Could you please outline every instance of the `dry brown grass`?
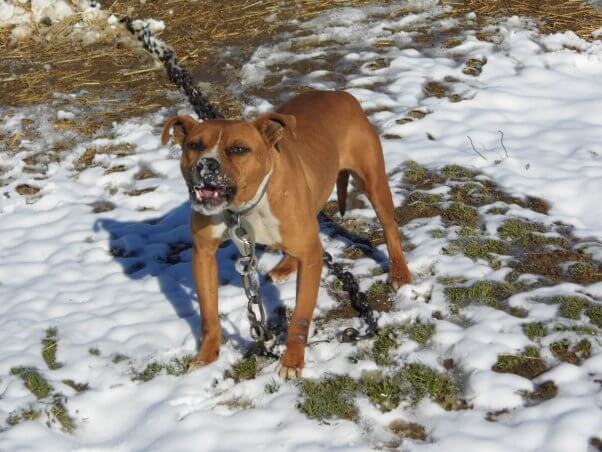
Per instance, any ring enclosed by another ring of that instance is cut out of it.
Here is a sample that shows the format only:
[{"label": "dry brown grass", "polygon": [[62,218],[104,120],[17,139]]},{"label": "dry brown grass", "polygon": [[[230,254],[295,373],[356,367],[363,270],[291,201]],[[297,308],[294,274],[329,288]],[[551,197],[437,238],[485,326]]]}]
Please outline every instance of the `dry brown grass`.
[{"label": "dry brown grass", "polygon": [[538,22],[539,30],[543,33],[563,32],[569,30],[573,31],[582,38],[589,40],[593,39],[591,33],[602,26],[602,13],[586,2],[581,0],[442,0],[443,5],[453,6],[452,15],[456,17],[463,16],[471,11],[476,13],[479,26],[484,25],[492,20],[515,15],[533,18]]},{"label": "dry brown grass", "polygon": [[[94,111],[94,124],[106,124],[125,117],[139,116],[175,103],[170,96],[174,89],[162,70],[120,24],[115,30],[108,27],[105,18],[87,21],[88,29],[99,31],[103,38],[90,46],[68,35],[73,24],[83,19],[77,14],[50,26],[39,25],[30,38],[11,45],[9,28],[0,29],[0,53],[4,56],[0,62],[0,105],[9,106],[34,105],[54,100],[54,93],[88,92],[83,96],[67,100]],[[165,21],[166,30],[159,36],[173,47],[180,60],[193,74],[195,80],[209,82],[211,86],[209,97],[229,117],[240,116],[240,104],[223,89],[237,77],[238,70],[226,70],[220,56],[226,46],[237,46],[243,54],[248,53],[280,29],[284,21],[291,18],[306,20],[328,9],[341,6],[360,5],[377,2],[366,0],[286,0],[261,0],[253,2],[200,0],[195,2],[180,0],[149,1],[145,3],[115,0],[107,10],[119,17],[152,18]],[[265,21],[268,16],[275,16],[275,20]],[[89,127],[91,133],[99,127]]]}]

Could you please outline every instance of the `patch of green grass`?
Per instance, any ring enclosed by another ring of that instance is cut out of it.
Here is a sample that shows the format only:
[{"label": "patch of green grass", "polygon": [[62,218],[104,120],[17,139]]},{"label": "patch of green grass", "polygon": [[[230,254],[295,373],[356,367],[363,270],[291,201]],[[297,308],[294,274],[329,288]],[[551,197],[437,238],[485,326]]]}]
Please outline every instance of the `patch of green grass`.
[{"label": "patch of green grass", "polygon": [[546,228],[540,224],[528,222],[520,219],[513,218],[506,221],[498,230],[501,237],[507,239],[517,240],[520,242],[526,242],[530,233],[535,232],[545,232]]},{"label": "patch of green grass", "polygon": [[11,368],[11,374],[20,377],[24,383],[25,387],[39,399],[47,397],[52,392],[53,388],[39,372],[35,368],[17,367]]},{"label": "patch of green grass", "polygon": [[492,254],[496,254],[503,255],[507,253],[507,247],[505,243],[497,240],[489,239],[470,238],[451,240],[449,250],[450,254],[454,254],[459,251],[472,259],[484,259],[491,263],[495,262]]},{"label": "patch of green grass", "polygon": [[537,348],[531,346],[526,348],[519,354],[500,354],[496,363],[492,368],[493,371],[501,373],[512,373],[531,379],[544,372],[547,368],[546,364],[540,357]]},{"label": "patch of green grass", "polygon": [[421,184],[426,181],[429,177],[429,171],[424,167],[413,161],[409,161],[405,163],[405,167],[404,178],[405,182],[415,185]]},{"label": "patch of green grass", "polygon": [[479,225],[480,220],[477,210],[472,207],[457,202],[453,202],[442,212],[442,218],[448,223],[475,228]]},{"label": "patch of green grass", "polygon": [[523,331],[527,337],[531,340],[535,340],[537,338],[543,337],[547,335],[547,329],[545,325],[541,322],[533,322],[531,323],[527,323],[522,325]]},{"label": "patch of green grass", "polygon": [[391,291],[391,288],[388,284],[380,282],[376,282],[372,284],[372,286],[368,289],[367,293],[367,296],[372,297],[384,296],[388,295]]},{"label": "patch of green grass", "polygon": [[438,373],[433,369],[422,364],[412,363],[405,366],[399,373],[397,377],[409,385],[408,396],[412,404],[416,404],[425,397],[428,396],[447,410],[459,409],[464,407],[465,402],[460,399],[460,392],[458,388],[448,376]]},{"label": "patch of green grass", "polygon": [[568,268],[568,274],[574,281],[579,282],[586,282],[594,278],[598,273],[598,266],[590,262],[579,262],[572,265]]},{"label": "patch of green grass", "polygon": [[587,325],[554,325],[554,331],[559,332],[564,332],[568,331],[577,333],[581,335],[585,335],[594,336],[600,333],[599,332],[598,328]]},{"label": "patch of green grass", "polygon": [[592,305],[594,306],[590,306],[586,311],[586,314],[589,318],[593,324],[601,328],[602,328],[602,305]]},{"label": "patch of green grass", "polygon": [[452,200],[474,206],[481,206],[489,203],[494,193],[487,187],[479,183],[471,182],[467,182],[460,185],[453,186],[451,190],[451,196]]},{"label": "patch of green grass", "polygon": [[382,373],[370,373],[362,377],[359,381],[359,385],[360,391],[368,397],[373,404],[383,412],[387,412],[397,407],[405,395],[405,389],[396,375],[390,376],[383,375]]},{"label": "patch of green grass", "polygon": [[507,247],[503,242],[495,240],[487,239],[485,240],[470,240],[464,244],[464,254],[471,258],[480,258],[487,259],[491,253],[503,255],[507,252]]},{"label": "patch of green grass", "polygon": [[574,345],[567,339],[563,339],[558,341],[551,343],[549,347],[551,352],[558,360],[577,365],[584,359],[591,358],[592,350],[591,342],[585,338],[581,340]]},{"label": "patch of green grass", "polygon": [[101,352],[100,351],[97,347],[92,347],[88,349],[89,354],[90,354],[94,356],[100,356]]},{"label": "patch of green grass", "polygon": [[553,297],[547,300],[560,304],[559,315],[566,318],[573,319],[579,319],[582,311],[589,305],[587,299],[581,297],[573,296],[560,296],[558,297]]},{"label": "patch of green grass", "polygon": [[500,237],[505,239],[514,241],[523,246],[532,245],[555,245],[565,248],[569,243],[562,237],[552,237],[541,235],[548,230],[544,225],[515,218],[506,221],[498,230]]},{"label": "patch of green grass", "polygon": [[387,366],[393,363],[390,356],[391,351],[397,347],[396,332],[396,328],[392,327],[387,327],[379,331],[373,343],[372,350],[372,357],[376,364],[380,366]]},{"label": "patch of green grass", "polygon": [[467,407],[465,401],[461,399],[459,390],[450,377],[422,364],[412,363],[392,374],[372,373],[363,375],[358,381],[346,376],[331,377],[320,381],[308,380],[303,380],[300,386],[304,401],[299,407],[301,411],[310,417],[320,419],[334,418],[353,419],[357,416],[357,410],[353,402],[354,396],[359,393],[366,395],[374,405],[384,412],[394,409],[404,400],[415,406],[425,397],[429,397],[447,410],[460,409]]},{"label": "patch of green grass", "polygon": [[115,364],[116,364],[125,360],[128,360],[129,358],[129,357],[125,355],[120,353],[117,353],[113,355],[111,361]]},{"label": "patch of green grass", "polygon": [[71,379],[65,379],[61,381],[63,382],[62,383],[70,387],[76,391],[77,392],[81,392],[85,391],[89,389],[89,387],[88,383],[78,383]]},{"label": "patch of green grass", "polygon": [[174,357],[171,361],[163,363],[157,362],[155,361],[148,364],[146,366],[142,371],[138,372],[133,370],[132,380],[146,382],[151,380],[164,371],[169,375],[174,376],[179,376],[186,374],[192,361],[192,355],[185,355],[181,357]]},{"label": "patch of green grass", "polygon": [[486,281],[479,281],[471,286],[465,287],[447,287],[444,291],[447,296],[453,303],[457,304],[477,302],[486,304],[492,307],[499,308],[500,301],[504,300],[511,296],[514,292],[514,288],[510,283],[505,283]]},{"label": "patch of green grass", "polygon": [[231,374],[235,381],[238,382],[242,380],[247,380],[254,379],[257,375],[259,371],[259,368],[256,356],[252,354],[250,357],[241,359],[239,362],[235,363],[232,367]]},{"label": "patch of green grass", "polygon": [[536,386],[534,391],[530,392],[524,392],[523,396],[527,398],[528,400],[536,402],[540,402],[551,399],[557,396],[558,392],[558,388],[553,381],[548,380]]},{"label": "patch of green grass", "polygon": [[425,345],[435,332],[435,324],[431,323],[423,323],[419,320],[413,323],[404,324],[401,329],[404,334],[414,341],[422,345]]},{"label": "patch of green grass", "polygon": [[303,400],[299,407],[300,410],[309,417],[321,420],[332,418],[353,419],[357,417],[357,409],[354,404],[352,398],[353,393],[357,390],[358,386],[357,382],[348,376],[334,376],[321,381],[303,380],[300,384],[300,390]]},{"label": "patch of green grass", "polygon": [[463,238],[473,237],[477,235],[478,235],[478,230],[475,229],[467,226],[462,226],[459,232],[458,233],[459,236]]},{"label": "patch of green grass", "polygon": [[185,356],[173,358],[171,362],[164,364],[167,374],[173,376],[179,376],[183,375],[187,373],[189,369],[193,359],[193,355],[183,355]]},{"label": "patch of green grass", "polygon": [[72,433],[76,428],[75,420],[71,416],[67,410],[64,398],[57,394],[54,398],[50,411],[52,417],[52,421],[56,420],[61,426],[62,430],[68,433]]},{"label": "patch of green grass", "polygon": [[458,180],[473,179],[477,174],[477,173],[465,167],[455,164],[451,164],[444,167],[441,172],[448,178],[452,180]]},{"label": "patch of green grass", "polygon": [[12,413],[7,417],[6,422],[9,426],[14,426],[19,424],[25,421],[32,421],[40,417],[41,412],[30,407],[30,408],[26,410],[22,410],[18,412]]},{"label": "patch of green grass", "polygon": [[346,248],[344,252],[343,251],[343,256],[348,259],[356,260],[366,256],[366,252],[363,248],[356,246],[352,246],[347,248]]},{"label": "patch of green grass", "polygon": [[390,294],[394,292],[393,288],[390,284],[377,281],[375,281],[366,292],[366,296],[369,303],[374,306],[380,304],[388,302]]},{"label": "patch of green grass", "polygon": [[136,373],[132,378],[132,380],[138,380],[144,382],[150,381],[154,378],[159,374],[160,374],[163,369],[163,364],[156,362],[152,362],[147,364],[145,368],[140,372]]},{"label": "patch of green grass", "polygon": [[492,215],[505,215],[508,210],[508,208],[506,207],[493,207],[489,209],[488,209],[486,213]]},{"label": "patch of green grass", "polygon": [[405,200],[404,204],[410,204],[419,202],[426,204],[435,204],[442,201],[442,195],[438,194],[421,191],[413,191]]},{"label": "patch of green grass", "polygon": [[442,238],[443,236],[444,231],[442,229],[438,228],[437,229],[433,229],[431,232],[431,236],[436,239]]},{"label": "patch of green grass", "polygon": [[591,357],[592,353],[591,352],[592,347],[590,341],[586,339],[582,339],[575,345],[574,350],[576,354],[580,355],[583,359],[587,359]]},{"label": "patch of green grass", "polygon": [[56,362],[56,356],[58,345],[58,341],[57,336],[58,332],[57,328],[53,327],[49,327],[46,331],[46,338],[42,340],[43,347],[42,350],[42,356],[47,365],[49,369],[54,370],[62,367],[62,364]]}]

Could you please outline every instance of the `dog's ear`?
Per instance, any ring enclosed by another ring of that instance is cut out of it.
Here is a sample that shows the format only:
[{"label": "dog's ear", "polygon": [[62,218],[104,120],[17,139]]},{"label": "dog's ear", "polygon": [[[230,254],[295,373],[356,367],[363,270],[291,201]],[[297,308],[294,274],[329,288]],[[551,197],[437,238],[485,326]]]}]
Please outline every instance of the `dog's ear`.
[{"label": "dog's ear", "polygon": [[295,116],[277,113],[268,113],[258,117],[255,122],[256,126],[269,145],[276,146],[278,142],[284,134],[285,130],[289,131],[294,138],[295,134],[296,120]]},{"label": "dog's ear", "polygon": [[183,143],[186,136],[197,122],[191,116],[187,115],[183,115],[170,118],[164,126],[162,134],[162,144],[166,145],[169,140],[170,134],[171,129],[173,128],[173,134],[174,140],[179,146]]}]

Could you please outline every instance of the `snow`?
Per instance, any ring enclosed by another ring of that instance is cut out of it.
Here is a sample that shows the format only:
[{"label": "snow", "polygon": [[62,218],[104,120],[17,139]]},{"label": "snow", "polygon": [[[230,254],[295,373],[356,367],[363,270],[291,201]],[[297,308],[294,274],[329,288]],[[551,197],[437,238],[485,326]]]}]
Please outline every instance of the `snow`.
[{"label": "snow", "polygon": [[51,25],[79,13],[82,19],[90,19],[96,17],[99,12],[99,3],[95,0],[0,0],[0,28],[8,26],[14,26],[11,35],[13,39],[17,40],[26,38],[36,31],[37,24],[48,21]]},{"label": "snow", "polygon": [[[21,423],[0,433],[0,450],[88,451],[185,450],[366,450],[385,446],[393,438],[386,425],[400,418],[425,425],[430,441],[403,440],[402,450],[491,451],[586,451],[589,439],[602,431],[601,391],[602,359],[600,339],[594,337],[593,356],[578,366],[561,362],[534,380],[490,370],[500,353],[516,353],[531,343],[520,326],[527,321],[483,305],[464,309],[466,325],[435,319],[436,332],[425,348],[408,339],[395,353],[402,361],[423,363],[442,371],[441,358],[452,358],[464,380],[462,393],[473,409],[447,412],[427,398],[415,407],[404,405],[383,414],[366,399],[357,400],[361,421],[332,420],[325,424],[309,419],[296,409],[300,394],[296,384],[277,381],[275,361],[263,368],[256,379],[237,383],[223,376],[250,345],[245,297],[232,265],[237,250],[231,245],[219,250],[220,312],[225,339],[218,362],[178,377],[160,375],[146,383],[131,380],[131,368],[140,370],[153,361],[165,362],[196,351],[200,325],[190,268],[191,252],[186,248],[174,264],[165,260],[170,244],[189,243],[187,191],[179,173],[178,148],[160,145],[160,131],[168,111],[115,124],[111,136],[80,141],[65,160],[49,163],[44,180],[23,172],[22,157],[40,152],[63,137],[51,128],[54,120],[77,117],[77,107],[57,111],[43,106],[20,109],[13,117],[5,117],[0,129],[8,137],[20,131],[21,118],[34,118],[43,134],[39,141],[23,141],[20,154],[0,153],[0,176],[7,181],[0,199],[0,427],[9,414],[36,401],[10,369],[16,366],[35,366],[68,400],[67,407],[78,423],[74,434],[67,434],[44,419]],[[373,23],[368,19],[384,9],[339,9],[300,25],[323,40],[334,39],[346,55],[340,60],[362,64],[360,70],[346,75],[345,86],[368,110],[385,109],[371,116],[382,134],[398,134],[404,139],[382,139],[396,206],[404,200],[399,167],[411,159],[435,169],[451,163],[477,168],[516,196],[536,195],[553,203],[550,217],[514,205],[508,213],[548,224],[559,221],[576,226],[577,235],[590,238],[594,248],[602,236],[602,216],[599,204],[602,183],[602,43],[588,43],[569,33],[541,37],[522,20],[511,19],[499,25],[500,44],[480,41],[472,34],[458,47],[429,54],[412,48],[409,27],[432,16],[432,2],[414,2],[415,14]],[[434,239],[430,233],[443,224],[438,218],[415,220],[401,229],[415,247],[406,254],[416,281],[396,293],[394,310],[379,317],[380,326],[449,312],[450,306],[436,277],[459,276],[469,279],[502,280],[506,272],[464,257],[441,254],[448,238]],[[347,358],[363,345],[340,344],[334,338],[341,327],[361,325],[358,319],[348,319],[312,332],[306,355],[305,378],[320,378],[330,374],[360,375],[377,367],[367,358],[352,364]],[[284,41],[259,48],[243,68],[241,91],[263,82],[278,64],[326,56],[327,50],[292,51]],[[582,293],[599,303],[602,284],[583,286],[567,283],[515,295],[508,303],[528,309],[530,322],[555,318],[557,307],[532,301],[538,296]],[[295,280],[274,287],[262,278],[262,293],[270,313],[279,306],[294,307]],[[128,143],[136,146],[131,155],[97,154],[93,165],[78,172],[72,163],[87,150]],[[465,98],[461,103],[423,95],[424,82],[454,77],[453,91]],[[41,356],[41,341],[48,326],[58,328],[58,370],[48,370]],[[549,379],[560,388],[557,398],[529,405],[520,394]],[[372,258],[349,262],[365,290],[371,283]],[[464,75],[457,57],[487,59],[479,77]],[[325,249],[340,259],[348,241],[322,234]],[[336,304],[323,285],[319,294],[317,314],[324,314]],[[327,73],[319,72],[304,80],[309,86],[333,88]],[[395,122],[413,108],[431,113],[422,119],[402,124]],[[42,188],[31,199],[16,194],[14,189],[23,182]],[[259,268],[267,272],[278,260],[278,254],[260,253]],[[368,51],[366,45],[380,38],[394,39],[398,46]],[[88,383],[91,389],[78,394],[61,381],[67,379]],[[115,210],[94,214],[91,204],[101,200],[113,202]],[[251,99],[249,114],[272,107],[266,99]],[[133,177],[140,168],[151,168],[158,176],[136,182]],[[390,60],[385,68],[371,69],[366,65],[378,56]],[[350,211],[350,217],[375,218],[370,208]],[[506,410],[495,423],[485,419],[488,411]],[[251,408],[236,408],[232,400],[249,400]],[[271,395],[264,388],[276,380],[281,387]],[[155,188],[139,196],[128,196],[129,190]],[[495,232],[501,219],[488,222],[487,231]],[[466,137],[470,136],[485,159],[473,151]],[[106,173],[106,169],[124,164],[126,171]],[[125,354],[129,359],[113,364],[115,354]],[[503,131],[507,157],[501,144],[499,130]],[[89,354],[89,348],[98,348],[100,356]]]}]

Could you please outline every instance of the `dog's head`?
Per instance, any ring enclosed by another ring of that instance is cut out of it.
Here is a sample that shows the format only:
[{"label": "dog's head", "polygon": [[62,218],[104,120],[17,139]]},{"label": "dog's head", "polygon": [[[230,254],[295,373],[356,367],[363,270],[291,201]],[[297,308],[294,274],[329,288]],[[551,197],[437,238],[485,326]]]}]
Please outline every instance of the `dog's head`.
[{"label": "dog's head", "polygon": [[204,215],[214,215],[229,207],[240,210],[256,201],[269,178],[278,149],[278,143],[286,131],[293,133],[296,122],[294,116],[275,113],[268,113],[251,122],[240,121],[214,120],[199,122],[188,116],[177,116],[168,120],[164,127],[162,135],[162,143],[167,144],[172,128],[175,142],[182,148],[180,164],[182,174],[188,186],[193,209]]}]

